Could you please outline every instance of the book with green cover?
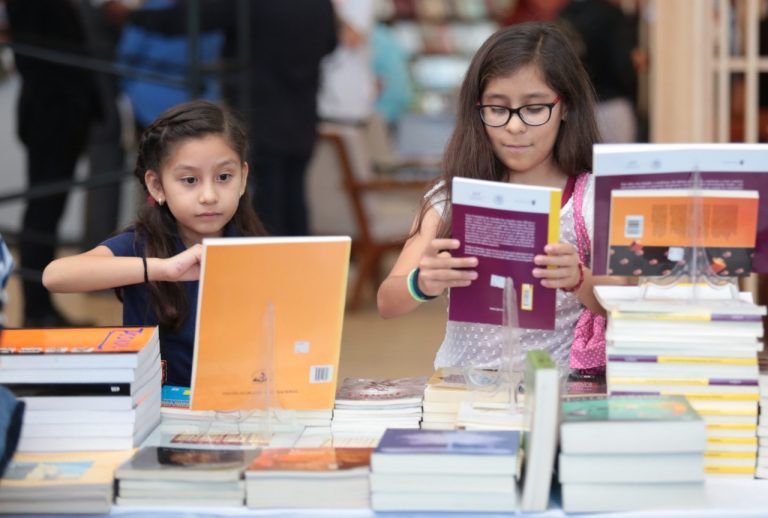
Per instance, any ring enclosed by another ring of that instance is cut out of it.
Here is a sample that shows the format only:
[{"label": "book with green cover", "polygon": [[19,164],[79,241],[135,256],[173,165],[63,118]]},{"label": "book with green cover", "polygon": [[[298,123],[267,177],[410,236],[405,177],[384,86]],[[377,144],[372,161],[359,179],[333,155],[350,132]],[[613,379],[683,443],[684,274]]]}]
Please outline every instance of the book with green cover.
[{"label": "book with green cover", "polygon": [[543,350],[531,350],[526,353],[526,365],[524,377],[525,397],[525,428],[522,444],[523,461],[521,510],[526,512],[531,511],[537,512],[546,510],[549,502],[549,495],[557,445],[560,392],[560,382],[557,367],[547,352]]},{"label": "book with green cover", "polygon": [[706,443],[705,423],[684,396],[644,396],[636,397],[610,396],[565,400],[562,405],[561,448],[564,453],[632,453],[704,451]]}]

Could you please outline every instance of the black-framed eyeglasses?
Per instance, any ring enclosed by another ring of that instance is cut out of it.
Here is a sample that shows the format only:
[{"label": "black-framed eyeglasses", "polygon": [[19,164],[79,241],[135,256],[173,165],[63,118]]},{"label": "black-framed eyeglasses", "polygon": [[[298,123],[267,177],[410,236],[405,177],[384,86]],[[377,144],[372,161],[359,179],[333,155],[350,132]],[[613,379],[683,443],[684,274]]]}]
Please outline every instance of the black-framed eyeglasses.
[{"label": "black-framed eyeglasses", "polygon": [[540,103],[524,105],[517,108],[511,108],[506,106],[496,105],[477,105],[482,122],[486,125],[492,127],[502,127],[507,125],[514,114],[517,114],[521,121],[528,126],[540,126],[545,124],[550,120],[553,107],[558,104],[561,99],[558,95],[552,103]]}]

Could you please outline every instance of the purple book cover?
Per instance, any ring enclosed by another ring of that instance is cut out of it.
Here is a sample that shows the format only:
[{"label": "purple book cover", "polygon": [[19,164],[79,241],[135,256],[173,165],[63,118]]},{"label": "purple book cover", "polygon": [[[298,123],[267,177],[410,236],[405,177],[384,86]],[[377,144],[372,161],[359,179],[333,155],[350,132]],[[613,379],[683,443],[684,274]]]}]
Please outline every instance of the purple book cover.
[{"label": "purple book cover", "polygon": [[386,430],[374,452],[386,454],[445,454],[468,455],[499,455],[516,456],[520,443],[520,432],[511,430],[495,431],[441,430],[409,429],[395,429],[391,428]]},{"label": "purple book cover", "polygon": [[450,289],[449,319],[453,321],[503,325],[503,293],[506,276],[513,278],[518,304],[518,327],[532,329],[555,329],[556,290],[543,287],[532,274],[534,255],[542,254],[546,243],[559,241],[559,215],[561,192],[557,189],[455,178],[453,183],[452,236],[462,242],[455,256],[473,256],[478,258],[477,278],[470,286]]},{"label": "purple book cover", "polygon": [[[595,177],[594,206],[593,275],[608,275],[610,207],[612,190],[645,189],[691,189],[694,169],[700,171],[701,189],[744,190],[754,190],[759,192],[758,224],[755,248],[751,258],[753,272],[768,273],[768,145],[725,144],[683,145],[636,144],[632,145],[596,145],[594,149],[594,169]],[[745,258],[734,256],[734,261]]]}]

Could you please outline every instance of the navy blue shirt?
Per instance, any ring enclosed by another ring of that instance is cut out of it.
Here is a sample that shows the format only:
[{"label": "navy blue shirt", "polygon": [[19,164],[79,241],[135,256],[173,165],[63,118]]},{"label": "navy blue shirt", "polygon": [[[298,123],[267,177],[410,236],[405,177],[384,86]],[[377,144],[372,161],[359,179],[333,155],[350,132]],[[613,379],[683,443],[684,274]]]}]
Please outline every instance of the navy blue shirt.
[{"label": "navy blue shirt", "polygon": [[[190,310],[181,327],[175,331],[160,328],[160,341],[161,357],[165,362],[166,384],[181,386],[190,386],[193,356],[199,281],[187,281],[183,283]],[[143,283],[123,286],[123,326],[141,326],[158,325],[158,319],[150,307],[147,286]],[[128,257],[142,257],[144,253],[144,240],[135,240],[135,231],[129,230],[104,241],[100,244],[108,247],[115,256]],[[181,253],[186,249],[181,240],[177,237],[174,253]]]}]

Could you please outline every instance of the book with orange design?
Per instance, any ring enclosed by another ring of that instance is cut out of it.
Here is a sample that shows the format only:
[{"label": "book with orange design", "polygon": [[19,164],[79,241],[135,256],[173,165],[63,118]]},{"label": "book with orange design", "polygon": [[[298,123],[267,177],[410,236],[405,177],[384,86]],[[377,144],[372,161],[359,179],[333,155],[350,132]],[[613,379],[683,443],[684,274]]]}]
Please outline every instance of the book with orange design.
[{"label": "book with orange design", "polygon": [[[721,276],[749,276],[755,245],[758,221],[759,193],[753,190],[703,190],[697,191],[681,189],[637,189],[637,190],[612,191],[608,259],[608,273],[614,275],[642,276],[667,275],[677,265],[684,264],[687,258],[686,250],[696,245],[701,251],[713,274]],[[701,228],[695,228],[697,218]]]},{"label": "book with orange design", "polygon": [[115,368],[135,368],[159,354],[159,341],[157,327],[85,327],[81,328],[31,328],[5,329],[0,332],[0,369],[61,369],[106,367]]},{"label": "book with orange design", "polygon": [[350,237],[286,237],[282,238],[221,238],[204,240],[192,378],[191,409],[196,410],[229,410],[275,408],[303,410],[333,408],[335,396],[351,242]]}]

